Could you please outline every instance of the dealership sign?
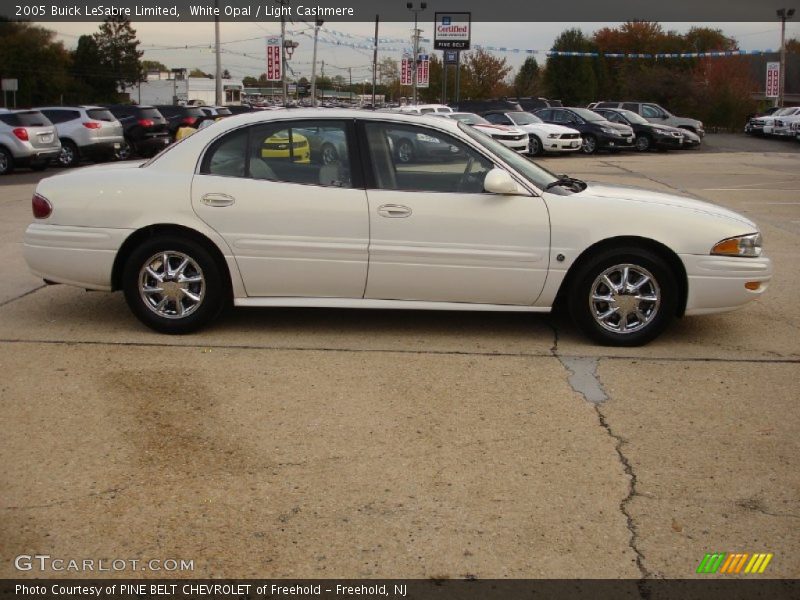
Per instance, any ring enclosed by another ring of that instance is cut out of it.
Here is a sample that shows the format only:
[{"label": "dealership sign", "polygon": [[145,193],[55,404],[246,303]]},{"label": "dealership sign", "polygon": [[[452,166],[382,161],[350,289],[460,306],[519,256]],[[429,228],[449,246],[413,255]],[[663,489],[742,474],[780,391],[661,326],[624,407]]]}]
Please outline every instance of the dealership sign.
[{"label": "dealership sign", "polygon": [[445,13],[435,12],[434,35],[434,49],[441,50],[468,50],[470,47],[470,33],[471,13]]},{"label": "dealership sign", "polygon": [[780,78],[780,62],[767,62],[766,81],[766,98],[776,98],[779,96]]},{"label": "dealership sign", "polygon": [[411,59],[408,55],[404,55],[402,59],[401,68],[401,76],[400,81],[401,85],[412,85],[412,70]]},{"label": "dealership sign", "polygon": [[424,54],[420,54],[417,63],[417,87],[424,88],[429,87],[429,82],[430,64],[429,55]]},{"label": "dealership sign", "polygon": [[266,77],[267,81],[283,81],[282,72],[281,49],[280,38],[271,37],[267,41],[267,62]]}]

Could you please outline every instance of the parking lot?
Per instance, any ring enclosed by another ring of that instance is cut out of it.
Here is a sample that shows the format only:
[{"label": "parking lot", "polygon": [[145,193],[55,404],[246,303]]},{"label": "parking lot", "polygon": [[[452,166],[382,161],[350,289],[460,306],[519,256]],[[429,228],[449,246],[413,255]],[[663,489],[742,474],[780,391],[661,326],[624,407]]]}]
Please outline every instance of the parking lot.
[{"label": "parking lot", "polygon": [[[20,241],[30,216],[30,200],[36,181],[55,172],[19,172],[0,179],[0,249],[0,367],[4,434],[0,449],[0,577],[43,576],[14,570],[15,555],[40,553],[62,558],[193,559],[194,571],[168,574],[185,577],[394,577],[427,578],[691,577],[706,552],[774,552],[766,577],[800,577],[800,499],[798,382],[800,378],[800,269],[800,144],[712,133],[701,151],[547,157],[541,163],[558,174],[694,195],[748,215],[760,225],[777,274],[764,298],[735,313],[684,318],[646,348],[595,347],[560,317],[527,314],[281,309],[238,309],[200,333],[183,337],[162,336],[145,329],[128,311],[121,294],[91,293],[67,286],[45,286],[26,271]],[[120,571],[109,576],[165,576],[158,571]]]}]

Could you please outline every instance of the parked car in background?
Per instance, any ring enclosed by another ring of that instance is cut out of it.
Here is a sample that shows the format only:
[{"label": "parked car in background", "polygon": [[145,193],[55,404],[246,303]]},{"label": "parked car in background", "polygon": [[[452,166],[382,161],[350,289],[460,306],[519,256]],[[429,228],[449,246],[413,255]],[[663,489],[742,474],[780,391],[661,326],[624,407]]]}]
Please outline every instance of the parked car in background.
[{"label": "parked car in background", "polygon": [[589,109],[600,108],[619,108],[631,111],[638,114],[647,120],[651,122],[689,130],[697,134],[700,138],[704,137],[705,133],[704,127],[702,122],[695,119],[675,116],[667,110],[656,103],[642,102],[602,101],[593,103],[589,105]]},{"label": "parked car in background", "polygon": [[507,147],[521,153],[529,153],[529,136],[525,131],[512,125],[510,126],[494,124],[484,118],[473,113],[461,112],[453,112],[451,113],[441,113],[437,115],[446,118],[450,118],[465,123],[486,134]]},{"label": "parked car in background", "polygon": [[[471,127],[450,119],[350,110],[310,109],[289,113],[258,113],[229,118],[198,132],[146,164],[116,163],[66,172],[40,181],[31,200],[34,218],[24,234],[23,253],[31,271],[43,279],[93,290],[122,290],[132,312],[145,326],[169,334],[188,333],[211,323],[229,305],[256,307],[313,307],[542,312],[563,304],[579,328],[596,343],[635,347],[656,338],[677,316],[732,311],[762,296],[772,277],[771,260],[763,254],[759,227],[747,217],[717,205],[678,195],[555,175]],[[338,127],[347,141],[350,159],[339,165],[299,164],[283,153],[264,153],[264,143],[273,138],[296,139],[295,128]],[[401,130],[406,137],[434,139],[455,149],[454,158],[418,165],[400,164],[390,148]]]},{"label": "parked car in background", "polygon": [[[770,134],[777,137],[793,137],[792,124],[796,122],[800,121],[800,107],[793,107],[792,109],[788,109],[780,114],[777,112],[773,115],[774,119],[772,123]],[[765,134],[766,132],[766,125],[765,127]]]},{"label": "parked car in background", "polygon": [[161,105],[155,105],[155,108],[163,115],[166,120],[170,136],[175,140],[178,130],[182,127],[190,127],[197,128],[202,121],[207,118],[205,114],[199,106]]},{"label": "parked car in background", "polygon": [[344,131],[339,127],[335,126],[327,127],[323,124],[317,124],[316,126],[303,128],[299,126],[296,130],[307,139],[310,151],[310,160],[317,164],[329,165],[343,163],[348,160],[346,137]]},{"label": "parked car in background", "polygon": [[763,134],[763,118],[770,116],[783,107],[772,106],[762,112],[755,114],[749,116],[745,125],[744,132],[751,135],[759,135]]},{"label": "parked car in background", "polygon": [[502,125],[513,125],[526,132],[529,137],[529,153],[535,156],[547,152],[571,152],[580,151],[582,144],[582,139],[579,131],[569,127],[544,122],[537,116],[529,112],[521,111],[492,111],[484,114],[484,118],[492,123]]},{"label": "parked car in background", "polygon": [[622,109],[612,109],[596,108],[592,110],[614,123],[627,125],[632,128],[635,136],[634,146],[637,151],[642,152],[652,149],[678,149],[682,147],[684,137],[681,129],[673,127],[651,123],[636,113]]},{"label": "parked car in background", "polygon": [[567,108],[552,107],[538,110],[534,114],[547,123],[552,123],[572,128],[580,132],[582,137],[582,149],[584,153],[592,154],[599,150],[610,150],[631,149],[634,145],[634,138],[633,131],[630,127],[612,123],[598,114],[588,109],[571,107]]},{"label": "parked car in background", "polygon": [[227,116],[231,116],[233,113],[229,107],[223,106],[200,106],[199,108],[207,118],[209,117],[215,120]]},{"label": "parked car in background", "polygon": [[61,144],[55,127],[39,110],[14,110],[0,109],[0,176],[9,173],[18,167],[29,167],[34,170],[44,170],[51,161],[57,158],[61,151]]},{"label": "parked car in background", "polygon": [[231,114],[235,115],[245,113],[253,112],[255,109],[248,105],[245,104],[241,105],[233,105],[224,107],[229,110]]},{"label": "parked car in background", "polygon": [[55,125],[61,144],[61,152],[56,162],[63,167],[77,167],[83,159],[100,162],[114,158],[120,150],[124,142],[123,127],[116,117],[105,107],[95,106],[54,106],[37,108]]},{"label": "parked car in background", "polygon": [[448,106],[440,104],[421,104],[417,105],[408,105],[399,107],[399,112],[413,114],[449,113],[455,112],[452,108]]},{"label": "parked car in background", "polygon": [[146,157],[152,156],[170,144],[171,140],[166,120],[160,112],[154,107],[145,105],[111,105],[106,107],[119,121],[123,128],[124,140],[120,149],[117,153],[117,159],[126,160],[136,155]]}]

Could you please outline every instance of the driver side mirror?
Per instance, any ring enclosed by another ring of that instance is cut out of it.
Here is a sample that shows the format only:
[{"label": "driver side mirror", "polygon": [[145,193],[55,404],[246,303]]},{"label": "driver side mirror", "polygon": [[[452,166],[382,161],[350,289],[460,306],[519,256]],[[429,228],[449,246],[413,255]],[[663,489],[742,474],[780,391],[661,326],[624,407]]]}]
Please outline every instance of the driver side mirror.
[{"label": "driver side mirror", "polygon": [[515,194],[519,192],[518,185],[507,171],[495,167],[486,174],[484,181],[484,190],[489,193],[506,195],[507,194]]}]

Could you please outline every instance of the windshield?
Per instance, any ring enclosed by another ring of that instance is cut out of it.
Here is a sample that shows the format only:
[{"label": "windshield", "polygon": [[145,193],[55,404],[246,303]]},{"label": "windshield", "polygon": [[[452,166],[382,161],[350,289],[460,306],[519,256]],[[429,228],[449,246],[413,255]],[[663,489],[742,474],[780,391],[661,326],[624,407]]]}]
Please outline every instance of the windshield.
[{"label": "windshield", "polygon": [[543,122],[540,118],[528,112],[512,112],[506,114],[515,124],[520,125],[538,124]]},{"label": "windshield", "polygon": [[528,160],[516,151],[510,149],[483,133],[463,123],[459,123],[459,128],[471,138],[507,163],[517,172],[539,188],[544,190],[548,184],[555,182],[559,179],[556,175]]},{"label": "windshield", "polygon": [[491,124],[487,120],[475,114],[471,113],[455,113],[448,115],[451,118],[470,125],[483,124]]},{"label": "windshield", "polygon": [[650,121],[648,121],[636,113],[632,111],[623,109],[615,111],[623,116],[631,123],[641,124],[644,125],[648,125]]},{"label": "windshield", "polygon": [[604,117],[588,109],[578,108],[570,108],[569,110],[582,118],[587,121],[602,121],[606,119]]}]

